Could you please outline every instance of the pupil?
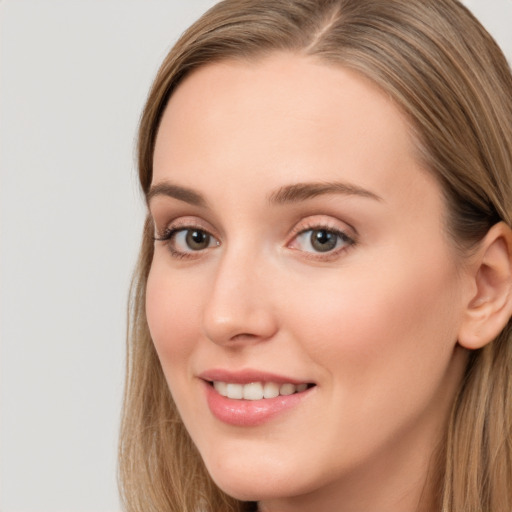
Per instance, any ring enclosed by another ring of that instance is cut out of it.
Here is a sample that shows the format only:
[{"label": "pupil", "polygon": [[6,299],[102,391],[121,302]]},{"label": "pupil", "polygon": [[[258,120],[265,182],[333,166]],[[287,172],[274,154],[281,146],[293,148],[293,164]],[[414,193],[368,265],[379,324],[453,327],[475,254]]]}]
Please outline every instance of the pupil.
[{"label": "pupil", "polygon": [[191,230],[187,232],[186,241],[189,248],[195,250],[199,250],[207,248],[209,244],[209,235],[203,231],[195,230]]},{"label": "pupil", "polygon": [[337,241],[337,235],[328,231],[324,230],[314,230],[311,235],[311,243],[314,249],[320,252],[326,252],[331,250],[335,248]]}]

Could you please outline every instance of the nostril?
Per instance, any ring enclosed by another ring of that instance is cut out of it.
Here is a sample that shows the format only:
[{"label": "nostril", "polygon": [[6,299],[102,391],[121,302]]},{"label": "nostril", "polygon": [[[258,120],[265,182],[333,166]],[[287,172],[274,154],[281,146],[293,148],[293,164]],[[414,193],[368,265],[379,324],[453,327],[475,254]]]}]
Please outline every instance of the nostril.
[{"label": "nostril", "polygon": [[278,330],[278,323],[275,309],[258,294],[252,293],[249,289],[244,294],[243,285],[239,286],[238,290],[233,290],[231,286],[223,286],[223,281],[219,278],[210,298],[205,304],[202,320],[202,328],[207,338],[219,345],[238,347],[271,339]]},{"label": "nostril", "polygon": [[237,334],[230,339],[233,341],[249,341],[258,338],[258,336],[254,334],[248,333],[239,333],[241,334]]}]

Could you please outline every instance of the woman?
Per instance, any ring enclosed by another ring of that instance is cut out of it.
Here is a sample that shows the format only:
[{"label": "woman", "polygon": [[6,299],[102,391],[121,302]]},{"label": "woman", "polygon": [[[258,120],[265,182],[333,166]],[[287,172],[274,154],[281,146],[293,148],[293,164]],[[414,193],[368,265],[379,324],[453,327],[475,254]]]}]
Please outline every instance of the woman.
[{"label": "woman", "polygon": [[224,0],[209,11],[184,34],[161,66],[141,120],[139,143],[140,182],[149,206],[131,306],[128,372],[120,453],[121,480],[127,511],[287,510],[504,512],[512,510],[511,376],[512,352],[508,323],[512,312],[511,232],[512,170],[512,80],[508,64],[494,42],[467,10],[454,0]]}]

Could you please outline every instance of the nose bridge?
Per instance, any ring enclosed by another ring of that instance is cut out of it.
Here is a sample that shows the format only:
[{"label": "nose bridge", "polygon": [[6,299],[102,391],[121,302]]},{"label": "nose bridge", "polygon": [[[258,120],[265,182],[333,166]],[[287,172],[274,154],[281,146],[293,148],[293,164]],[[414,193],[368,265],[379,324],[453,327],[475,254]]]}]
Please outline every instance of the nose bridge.
[{"label": "nose bridge", "polygon": [[233,247],[224,251],[218,263],[212,288],[204,308],[203,319],[203,327],[207,337],[218,344],[244,340],[262,340],[267,339],[273,335],[277,327],[277,323],[272,306],[265,275],[264,260],[255,252],[241,248]]}]

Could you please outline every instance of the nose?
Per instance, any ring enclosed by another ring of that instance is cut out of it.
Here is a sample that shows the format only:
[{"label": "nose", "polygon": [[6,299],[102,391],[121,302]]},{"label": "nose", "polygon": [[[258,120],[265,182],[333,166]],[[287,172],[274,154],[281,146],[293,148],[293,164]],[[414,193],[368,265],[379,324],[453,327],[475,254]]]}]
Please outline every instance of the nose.
[{"label": "nose", "polygon": [[216,344],[236,346],[241,343],[264,341],[272,338],[278,329],[278,323],[275,309],[272,305],[271,296],[272,281],[269,274],[255,259],[234,250],[231,254],[225,254],[219,262],[213,280],[213,285],[203,311],[203,330],[207,337]]}]

